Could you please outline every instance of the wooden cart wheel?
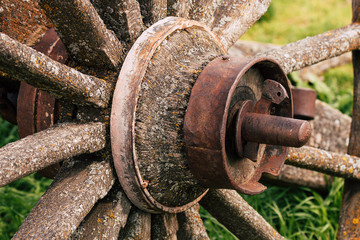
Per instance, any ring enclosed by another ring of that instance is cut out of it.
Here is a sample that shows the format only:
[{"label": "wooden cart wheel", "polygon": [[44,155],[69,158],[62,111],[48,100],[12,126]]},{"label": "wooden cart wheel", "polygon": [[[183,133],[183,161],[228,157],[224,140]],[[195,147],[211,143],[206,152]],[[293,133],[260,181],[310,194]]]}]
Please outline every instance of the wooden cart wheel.
[{"label": "wooden cart wheel", "polygon": [[[50,94],[57,99],[58,104],[43,99],[39,93],[32,91],[31,107],[27,108],[26,101],[20,101],[18,108],[30,111],[30,118],[17,116],[18,126],[34,126],[29,136],[0,148],[0,187],[37,171],[61,162],[61,167],[51,185],[27,217],[13,239],[209,239],[198,212],[198,202],[235,235],[241,239],[283,239],[235,190],[251,195],[264,191],[265,187],[258,182],[263,172],[277,175],[286,160],[290,164],[351,179],[353,185],[360,177],[357,157],[325,151],[310,147],[288,150],[280,145],[299,147],[309,139],[309,127],[307,122],[292,120],[292,100],[286,74],[335,56],[358,49],[360,45],[357,1],[354,1],[354,24],[293,43],[248,59],[238,59],[227,56],[227,49],[267,11],[270,1],[253,0],[236,2],[228,0],[218,1],[154,1],[116,0],[112,1],[84,0],[67,0],[12,1],[5,0],[2,9],[4,16],[0,38],[0,70],[3,78],[22,81]],[[52,25],[59,36],[44,50],[31,48]],[[360,235],[359,231],[344,218],[341,222],[339,238]],[[70,60],[64,61],[53,50],[62,41]],[[356,149],[357,123],[356,119],[350,140],[350,149]],[[49,125],[56,124],[45,130],[40,126],[51,114],[56,115],[56,122],[52,117]],[[352,189],[345,199],[356,195]],[[345,208],[343,216],[348,218],[349,212]],[[349,217],[358,218],[357,212]],[[358,150],[350,150],[355,156]],[[29,95],[23,91],[19,96]],[[356,106],[354,116],[358,114]]]}]

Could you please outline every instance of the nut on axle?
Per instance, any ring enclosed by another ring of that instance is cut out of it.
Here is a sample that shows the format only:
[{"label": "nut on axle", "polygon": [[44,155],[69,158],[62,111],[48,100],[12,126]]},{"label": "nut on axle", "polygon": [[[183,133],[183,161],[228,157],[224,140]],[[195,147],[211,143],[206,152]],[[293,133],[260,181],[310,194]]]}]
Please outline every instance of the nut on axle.
[{"label": "nut on axle", "polygon": [[264,172],[274,175],[278,175],[285,160],[288,146],[293,147],[300,147],[307,142],[311,134],[311,126],[307,121],[293,119],[292,98],[289,81],[284,73],[277,63],[270,59],[257,59],[253,60],[232,58],[225,61],[220,57],[208,64],[200,75],[192,91],[185,119],[184,128],[187,155],[192,173],[204,187],[215,188],[230,188],[246,194],[259,194],[267,188],[258,182]]}]

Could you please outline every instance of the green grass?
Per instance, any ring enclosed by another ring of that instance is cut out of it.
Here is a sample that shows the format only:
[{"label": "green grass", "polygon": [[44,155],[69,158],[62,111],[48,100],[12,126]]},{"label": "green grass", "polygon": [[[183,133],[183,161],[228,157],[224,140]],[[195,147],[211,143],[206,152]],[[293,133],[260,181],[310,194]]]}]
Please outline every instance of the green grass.
[{"label": "green grass", "polygon": [[[334,239],[336,234],[343,184],[342,179],[336,179],[334,183],[329,189],[329,194],[323,195],[306,188],[289,188],[270,186],[264,193],[254,196],[243,196],[258,212],[284,236],[289,239]],[[274,0],[267,14],[245,34],[241,39],[258,41],[279,44],[285,44],[291,42],[348,24],[351,20],[351,0],[329,0],[325,2],[320,0]],[[41,177],[37,173],[0,188],[0,239],[10,239],[28,213],[52,181]],[[296,72],[289,76],[294,85],[316,89],[318,93],[318,98],[339,109],[346,114],[351,114],[352,104],[352,68],[350,64],[336,69],[331,70],[324,74],[324,81],[315,76],[307,83],[300,81]],[[201,215],[211,239],[237,239],[229,232],[208,213],[204,209],[200,209]],[[18,139],[16,127],[6,122],[0,118],[0,146]]]},{"label": "green grass", "polygon": [[[264,193],[254,196],[243,195],[244,199],[287,239],[335,239],[338,223],[343,187],[343,179],[335,179],[334,183],[329,188],[329,194],[322,195],[308,188],[289,188],[270,186]],[[285,0],[277,0],[272,2],[268,13],[245,34],[241,39],[277,44],[282,45],[310,36],[343,26],[351,22],[351,2],[346,0],[330,0],[325,2],[320,0],[295,0],[291,1]],[[344,66],[330,70],[323,75],[323,80],[313,75],[308,83],[301,81],[297,72],[288,75],[294,86],[310,88],[317,90],[317,98],[328,103],[346,114],[351,115],[353,95],[352,91],[353,77],[352,65],[348,64]],[[209,232],[210,239],[237,239],[229,232],[208,213],[201,208],[202,219]]]},{"label": "green grass", "polygon": [[[51,180],[44,178],[37,174],[33,174],[31,175],[16,181],[4,187],[0,188],[0,240],[10,239],[17,230],[23,220],[28,214],[33,207],[50,184]],[[0,147],[10,142],[16,141],[18,138],[17,127],[0,118]]]}]

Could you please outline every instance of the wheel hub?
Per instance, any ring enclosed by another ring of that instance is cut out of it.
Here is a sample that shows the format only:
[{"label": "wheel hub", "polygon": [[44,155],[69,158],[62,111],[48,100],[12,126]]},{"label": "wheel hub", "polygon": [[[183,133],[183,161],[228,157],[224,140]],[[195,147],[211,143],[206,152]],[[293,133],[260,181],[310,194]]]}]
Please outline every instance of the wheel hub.
[{"label": "wheel hub", "polygon": [[[233,59],[227,56],[218,39],[207,27],[197,22],[175,18],[167,18],[157,23],[144,32],[135,43],[124,62],[114,94],[111,117],[111,143],[115,167],[121,184],[128,197],[137,207],[150,212],[178,212],[183,211],[199,201],[210,188],[233,188],[243,193],[252,194],[260,193],[266,189],[262,184],[258,183],[262,173],[278,174],[285,160],[286,148],[278,144],[296,146],[304,144],[310,135],[309,125],[302,121],[292,120],[292,103],[289,82],[278,64],[269,59]],[[261,121],[260,130],[254,140],[251,131],[258,127],[253,123]],[[206,35],[205,41],[201,42],[196,37],[201,34]],[[277,128],[272,131],[266,128],[269,124]],[[291,136],[294,127],[296,134]],[[261,136],[261,131],[268,131]],[[260,139],[266,134],[265,140]],[[177,39],[182,39],[180,44]],[[177,52],[175,58],[173,52]]]}]

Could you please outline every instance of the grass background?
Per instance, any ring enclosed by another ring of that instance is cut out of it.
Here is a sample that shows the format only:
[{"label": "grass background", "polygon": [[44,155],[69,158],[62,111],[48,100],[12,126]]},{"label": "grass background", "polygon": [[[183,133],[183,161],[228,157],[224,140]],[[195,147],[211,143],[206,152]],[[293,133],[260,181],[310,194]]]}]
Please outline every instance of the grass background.
[{"label": "grass background", "polygon": [[[300,188],[270,186],[268,190],[258,196],[243,196],[258,212],[284,236],[289,239],[335,239],[341,201],[341,194],[344,182],[340,179],[336,179],[334,183],[329,187],[329,194],[322,194],[307,188]],[[252,40],[277,44],[285,44],[332,29],[343,26],[351,22],[351,0],[329,0],[325,2],[320,0],[277,0],[272,2],[268,12],[241,38],[245,40]],[[0,239],[10,239],[17,230],[23,220],[52,181],[35,174],[29,176],[12,183],[0,189]],[[292,73],[289,77],[293,83],[298,86],[312,88],[318,91],[318,98],[341,110],[345,113],[351,115],[352,103],[352,69],[351,64],[325,72],[323,81],[315,76],[307,83],[302,82],[296,73]],[[237,239],[230,233],[209,214],[201,208],[201,215],[212,239]],[[0,146],[18,139],[17,128],[0,118]]]}]

